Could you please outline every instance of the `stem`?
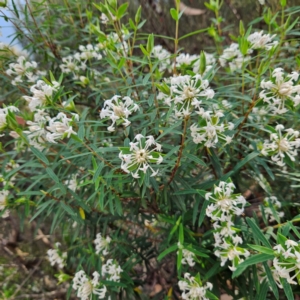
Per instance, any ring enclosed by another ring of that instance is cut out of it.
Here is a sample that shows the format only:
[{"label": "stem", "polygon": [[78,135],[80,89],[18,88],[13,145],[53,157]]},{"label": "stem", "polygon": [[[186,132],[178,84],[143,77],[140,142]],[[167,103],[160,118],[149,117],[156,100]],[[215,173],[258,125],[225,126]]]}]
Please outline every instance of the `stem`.
[{"label": "stem", "polygon": [[178,167],[179,167],[183,152],[185,139],[186,137],[187,125],[189,118],[189,116],[187,116],[184,118],[183,125],[183,133],[181,139],[181,143],[179,151],[177,160],[175,165],[172,171],[171,176],[167,184],[169,185],[173,180],[177,171]]},{"label": "stem", "polygon": [[159,105],[157,100],[156,89],[155,85],[154,84],[154,80],[153,67],[150,56],[148,58],[149,62],[149,66],[150,70],[149,70],[151,75],[151,79],[152,91],[154,95],[154,100],[155,106],[157,110],[157,116],[160,117],[159,110]]},{"label": "stem", "polygon": [[[178,41],[179,29],[179,20],[176,20],[175,32],[174,49],[174,60],[173,71],[173,75],[176,75],[177,73],[176,68],[176,64],[177,52],[179,40]],[[180,1],[176,1],[176,5],[177,15],[179,15],[179,7]]]}]

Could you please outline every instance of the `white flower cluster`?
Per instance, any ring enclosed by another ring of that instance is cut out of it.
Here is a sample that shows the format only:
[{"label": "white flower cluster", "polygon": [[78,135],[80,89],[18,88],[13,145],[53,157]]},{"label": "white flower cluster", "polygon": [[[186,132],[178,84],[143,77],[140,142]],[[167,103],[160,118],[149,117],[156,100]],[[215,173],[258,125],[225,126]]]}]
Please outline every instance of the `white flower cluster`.
[{"label": "white flower cluster", "polygon": [[235,186],[232,182],[220,182],[219,186],[215,186],[213,193],[206,193],[205,199],[213,203],[206,208],[206,215],[215,221],[213,225],[214,229],[215,247],[215,255],[221,259],[221,266],[224,266],[228,260],[232,261],[232,266],[228,267],[233,271],[236,269],[237,265],[244,260],[242,257],[247,257],[251,254],[247,250],[238,246],[238,245],[244,243],[241,237],[237,235],[238,229],[234,228],[234,220],[235,216],[239,216],[243,213],[246,202],[245,198],[238,194],[233,194]]},{"label": "white flower cluster", "polygon": [[275,250],[275,254],[276,256],[273,261],[273,266],[272,270],[273,276],[277,284],[281,288],[283,288],[280,278],[285,278],[289,284],[298,285],[299,276],[300,272],[300,244],[292,240],[286,239],[284,243],[276,245],[273,249]]},{"label": "white flower cluster", "polygon": [[[85,71],[87,68],[87,62],[93,59],[97,60],[101,60],[103,56],[99,53],[99,49],[97,45],[95,46],[91,44],[86,44],[88,45],[80,45],[79,47],[79,51],[72,55],[68,55],[68,56],[62,58],[62,64],[60,64],[60,67],[63,73],[67,74],[72,72],[74,80],[75,79],[81,79],[80,73],[81,71]],[[93,73],[96,75],[99,74],[97,70],[93,69]]]},{"label": "white flower cluster", "polygon": [[120,38],[117,33],[113,32],[112,32],[107,35],[105,40],[103,40],[95,46],[100,50],[104,50],[102,51],[106,54],[111,51],[118,54],[120,56],[127,56],[129,48],[128,44],[125,39],[127,34],[128,36],[128,32],[123,32],[122,35],[122,40],[120,40]]},{"label": "white flower cluster", "polygon": [[64,267],[66,258],[67,258],[67,252],[61,252],[59,249],[60,243],[56,243],[55,246],[56,246],[55,249],[49,249],[47,252],[49,261],[50,261],[51,266],[54,266],[55,264],[59,265],[57,266],[62,269]]},{"label": "white flower cluster", "polygon": [[274,218],[274,214],[270,206],[270,202],[274,208],[279,218],[285,217],[284,216],[284,212],[280,210],[282,206],[280,201],[278,201],[277,197],[273,196],[269,196],[271,197],[266,197],[263,201],[263,208],[260,207],[260,209],[263,209],[267,220],[269,220],[269,222],[273,222],[277,219]]},{"label": "white flower cluster", "polygon": [[114,260],[112,259],[108,259],[106,263],[107,264],[102,265],[102,276],[105,276],[107,280],[117,282],[121,281],[120,280],[120,275],[123,271],[119,264]]},{"label": "white flower cluster", "polygon": [[220,181],[219,186],[215,186],[213,193],[210,192],[206,193],[205,198],[208,201],[213,202],[207,207],[206,212],[207,216],[211,218],[215,221],[226,221],[233,216],[238,216],[242,214],[244,210],[244,206],[246,205],[246,199],[241,195],[237,194],[237,195],[233,194],[235,187],[232,182],[226,182]]},{"label": "white flower cluster", "polygon": [[274,115],[286,113],[288,110],[285,105],[291,105],[296,106],[300,104],[300,85],[295,84],[299,77],[299,73],[294,71],[290,74],[285,74],[282,68],[276,68],[272,73],[271,80],[267,81],[263,80],[261,83],[261,88],[263,88],[259,95],[261,99],[268,104],[272,111]]},{"label": "white flower cluster", "polygon": [[225,142],[226,145],[232,142],[232,137],[223,133],[227,130],[231,130],[234,128],[234,124],[230,122],[228,124],[220,123],[220,118],[225,115],[220,111],[215,112],[212,116],[210,111],[205,111],[201,108],[198,113],[202,118],[200,119],[199,126],[196,124],[194,124],[190,127],[191,133],[194,143],[198,144],[202,144],[206,147],[211,148],[209,147],[215,147],[219,140]]},{"label": "white flower cluster", "polygon": [[[261,150],[261,154],[265,156],[271,156],[272,161],[281,167],[285,166],[284,159],[288,159],[294,162],[297,155],[297,150],[300,146],[300,138],[298,138],[299,134],[299,131],[296,131],[291,128],[284,130],[284,125],[278,124],[275,128],[276,131],[270,134],[270,141],[265,141]],[[285,134],[282,132],[285,131]]]},{"label": "white flower cluster", "polygon": [[30,62],[23,56],[19,56],[16,63],[10,63],[9,65],[9,69],[6,70],[6,74],[10,76],[14,76],[15,78],[10,82],[14,85],[18,85],[16,84],[23,82],[23,80],[25,80],[29,82],[34,82],[41,76],[45,75],[47,73],[40,71],[36,70],[38,64],[34,61]]},{"label": "white flower cluster", "polygon": [[78,135],[74,130],[73,132],[72,124],[75,120],[78,121],[80,117],[76,114],[72,114],[72,118],[68,118],[64,113],[60,112],[56,117],[52,118],[43,110],[36,110],[34,114],[34,121],[27,121],[27,125],[29,125],[28,130],[22,133],[26,134],[30,145],[31,145],[40,150],[43,150],[45,147],[45,142],[56,143],[56,139],[70,138],[71,134]]},{"label": "white flower cluster", "polygon": [[239,45],[236,43],[232,43],[229,47],[224,50],[223,54],[219,57],[219,61],[221,66],[224,67],[228,64],[231,71],[233,72],[238,69],[241,69],[243,64],[244,63],[250,59],[248,56],[243,56],[239,49]]},{"label": "white flower cluster", "polygon": [[134,178],[140,178],[142,174],[146,173],[150,168],[152,177],[157,175],[159,171],[152,168],[150,164],[162,164],[163,158],[159,152],[161,151],[161,145],[155,141],[154,137],[150,135],[145,137],[141,134],[137,134],[134,140],[137,142],[130,142],[130,147],[121,147],[121,152],[119,153],[119,157],[122,161],[121,168],[123,170],[127,173],[131,173]]},{"label": "white flower cluster", "polygon": [[77,296],[82,300],[88,300],[92,299],[93,294],[98,296],[98,299],[104,299],[107,291],[107,287],[102,283],[100,281],[100,277],[104,278],[109,281],[120,282],[120,275],[123,271],[117,262],[112,259],[108,259],[106,263],[102,265],[101,276],[96,270],[93,274],[93,280],[89,279],[83,270],[76,273],[73,282],[73,289],[77,290]]},{"label": "white flower cluster", "polygon": [[176,58],[176,67],[178,68],[187,67],[194,64],[197,61],[195,60],[199,60],[200,55],[192,55],[185,53],[180,53]]},{"label": "white flower cluster", "polygon": [[47,130],[46,132],[45,127],[47,122],[50,118],[48,114],[43,110],[37,109],[34,113],[34,121],[27,121],[26,124],[29,125],[28,128],[30,130],[26,130],[22,133],[26,134],[30,145],[31,145],[40,150],[42,150],[45,148],[44,143],[45,145]]},{"label": "white flower cluster", "polygon": [[177,247],[182,248],[182,258],[181,263],[183,264],[187,264],[191,267],[193,267],[195,264],[195,260],[194,262],[195,256],[196,255],[192,252],[188,250],[183,248],[183,247],[179,242]]},{"label": "white flower cluster", "polygon": [[80,52],[78,52],[73,56],[79,61],[83,61],[84,64],[88,63],[86,62],[94,58],[98,60],[102,59],[102,56],[98,51],[97,47],[94,46],[90,44],[89,44],[85,46],[81,45],[79,47]]},{"label": "white flower cluster", "polygon": [[106,286],[100,283],[99,281],[100,277],[99,273],[95,271],[93,274],[93,278],[92,280],[88,278],[88,277],[83,270],[81,270],[75,274],[75,276],[73,280],[73,286],[72,286],[74,290],[77,290],[77,297],[78,297],[82,300],[88,300],[92,299],[93,294],[98,296],[98,299],[104,299],[107,290]]},{"label": "white flower cluster", "polygon": [[63,63],[59,65],[62,71],[62,73],[69,74],[67,73],[72,73],[74,79],[78,79],[79,78],[78,73],[82,70],[84,71],[86,68],[86,64],[77,59],[78,56],[80,60],[80,54],[77,56],[76,57],[73,55],[68,55],[67,57],[63,57],[62,60]]},{"label": "white flower cluster", "polygon": [[170,57],[171,57],[171,53],[165,49],[160,45],[155,45],[157,46],[154,46],[151,53],[151,57],[155,58],[158,62],[158,68],[160,72],[164,72],[165,71],[170,70],[171,66],[171,62]]},{"label": "white flower cluster", "polygon": [[276,36],[277,35],[263,34],[263,31],[260,32],[256,32],[249,35],[247,39],[249,41],[251,50],[252,49],[264,49],[268,51],[277,46],[278,44],[278,42],[273,40]]},{"label": "white flower cluster", "polygon": [[67,180],[64,182],[67,186],[68,188],[74,192],[76,191],[77,187],[77,180],[76,178],[78,174],[72,174],[71,178]]},{"label": "white flower cluster", "polygon": [[111,99],[107,100],[104,102],[104,106],[100,113],[100,118],[102,119],[108,117],[112,120],[112,125],[108,127],[108,131],[112,132],[115,131],[115,126],[116,122],[119,124],[123,123],[125,127],[130,125],[131,123],[128,119],[131,114],[139,109],[139,107],[130,97],[126,96],[122,98],[122,97],[118,95],[114,95]]},{"label": "white flower cluster", "polygon": [[[19,112],[19,109],[17,107],[13,106],[7,106],[9,107],[0,108],[0,131],[4,130],[7,126],[7,116],[9,112]],[[0,137],[4,135],[0,134]]]},{"label": "white flower cluster", "polygon": [[96,247],[96,254],[99,254],[101,251],[104,256],[108,254],[109,253],[108,250],[109,243],[111,242],[111,239],[108,235],[106,238],[102,237],[101,233],[98,233],[96,236],[96,240],[95,238],[94,243]]},{"label": "white flower cluster", "polygon": [[10,210],[6,209],[6,203],[8,194],[9,196],[9,191],[7,190],[3,190],[1,191],[0,192],[0,212],[4,211],[3,215],[2,213],[2,218],[5,218],[9,216],[9,211]]},{"label": "white flower cluster", "polygon": [[76,135],[78,134],[73,130],[72,124],[75,120],[79,122],[79,116],[76,114],[72,114],[72,118],[68,118],[66,114],[59,112],[57,116],[51,119],[49,119],[49,126],[46,127],[49,132],[46,135],[46,140],[52,143],[57,143],[56,140],[59,139],[70,138],[71,134]]},{"label": "white flower cluster", "polygon": [[182,296],[181,294],[182,299],[189,300],[209,300],[210,298],[207,294],[208,290],[212,290],[213,285],[209,282],[208,282],[204,285],[201,281],[199,276],[194,277],[189,274],[190,273],[185,273],[184,275],[184,279],[178,282],[179,288],[182,292]]},{"label": "white flower cluster", "polygon": [[30,90],[33,94],[33,96],[23,96],[24,99],[29,103],[28,106],[29,108],[32,112],[38,108],[43,106],[48,102],[46,101],[52,98],[53,93],[57,91],[60,85],[58,82],[54,82],[50,85],[41,80],[38,80],[36,84],[31,87]]},{"label": "white flower cluster", "polygon": [[192,113],[194,109],[200,110],[200,105],[202,104],[202,100],[206,100],[214,98],[214,92],[209,86],[208,80],[204,80],[201,75],[197,74],[195,76],[185,75],[183,76],[171,77],[170,82],[170,95],[168,96],[162,93],[159,94],[158,99],[164,99],[165,103],[170,106],[174,105],[175,115],[176,118],[180,118],[188,116]]}]

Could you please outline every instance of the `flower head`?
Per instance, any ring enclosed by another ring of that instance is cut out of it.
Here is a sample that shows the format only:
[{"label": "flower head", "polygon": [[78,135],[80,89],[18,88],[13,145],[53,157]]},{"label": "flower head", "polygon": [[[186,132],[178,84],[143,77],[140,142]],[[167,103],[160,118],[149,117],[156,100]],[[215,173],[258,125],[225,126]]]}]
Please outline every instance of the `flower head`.
[{"label": "flower head", "polygon": [[158,174],[158,170],[154,170],[151,165],[154,164],[160,164],[163,160],[163,158],[159,152],[161,151],[161,145],[156,142],[153,136],[148,136],[144,137],[143,135],[139,134],[134,138],[135,142],[131,142],[129,147],[122,147],[120,152],[119,157],[122,161],[121,168],[127,173],[131,173],[134,178],[140,178],[142,173],[146,173],[149,169],[151,172],[151,176],[155,176]]},{"label": "flower head", "polygon": [[182,296],[181,294],[182,299],[191,300],[196,300],[194,299],[201,300],[209,300],[209,297],[205,294],[207,294],[207,290],[212,290],[213,285],[209,282],[208,281],[205,285],[201,282],[199,274],[195,277],[191,276],[188,272],[184,274],[184,279],[178,282],[179,288],[182,292]]},{"label": "flower head", "polygon": [[102,237],[101,233],[98,233],[95,240],[94,239],[94,243],[96,246],[96,254],[99,254],[101,251],[103,255],[107,255],[109,253],[108,250],[108,246],[111,241],[111,238],[107,236],[106,238]]},{"label": "flower head", "polygon": [[61,252],[59,249],[60,243],[56,243],[55,246],[56,246],[55,249],[49,249],[47,252],[49,261],[50,261],[51,266],[53,266],[56,264],[57,264],[59,268],[63,268],[65,264],[65,261],[67,257],[67,252]]},{"label": "flower head", "polygon": [[93,275],[93,279],[91,280],[89,279],[83,270],[81,270],[75,274],[75,276],[73,280],[73,289],[77,290],[77,297],[78,297],[82,300],[88,300],[92,299],[92,294],[98,295],[98,299],[104,299],[107,289],[105,285],[101,285],[99,281],[100,275],[98,272],[94,272]]},{"label": "flower head", "polygon": [[300,85],[297,85],[296,82],[298,80],[299,74],[296,72],[286,75],[282,68],[276,68],[272,73],[272,75],[269,81],[262,80],[261,85],[262,90],[259,95],[262,100],[270,107],[273,114],[282,114],[288,111],[286,104],[290,103],[294,106],[300,105]]},{"label": "flower head", "polygon": [[194,124],[190,127],[191,133],[194,143],[198,144],[202,144],[206,147],[213,147],[217,144],[219,140],[228,144],[232,142],[232,137],[223,133],[227,130],[232,130],[234,125],[231,123],[225,124],[220,122],[220,117],[224,116],[220,111],[213,114],[212,116],[210,111],[203,112],[205,111],[201,108],[198,114],[203,117],[200,119],[199,126]]},{"label": "flower head", "polygon": [[[297,155],[297,151],[296,149],[300,147],[300,138],[298,138],[299,134],[299,131],[296,131],[291,128],[285,130],[283,125],[280,124],[276,126],[275,131],[270,134],[270,141],[264,142],[261,152],[265,156],[271,156],[272,161],[278,165],[278,166],[283,167],[285,164],[284,159],[288,159],[294,162]],[[284,130],[286,133],[283,133]]]},{"label": "flower head", "polygon": [[109,132],[110,131],[114,131],[116,123],[123,123],[125,127],[126,126],[130,125],[131,122],[128,119],[131,114],[139,109],[139,106],[136,104],[134,102],[130,97],[126,96],[122,98],[121,96],[116,95],[110,99],[105,101],[104,103],[104,107],[101,111],[100,114],[100,118],[102,119],[108,117],[113,121],[112,125],[108,127]]}]

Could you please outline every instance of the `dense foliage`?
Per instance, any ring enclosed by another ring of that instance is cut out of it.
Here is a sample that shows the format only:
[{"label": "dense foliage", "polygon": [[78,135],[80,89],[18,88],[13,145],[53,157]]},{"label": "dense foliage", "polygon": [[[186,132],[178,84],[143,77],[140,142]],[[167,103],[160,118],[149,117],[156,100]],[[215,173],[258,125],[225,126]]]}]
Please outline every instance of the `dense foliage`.
[{"label": "dense foliage", "polygon": [[[57,242],[48,252],[49,262],[59,270],[58,282],[70,282],[67,298],[75,294],[81,299],[196,299],[218,299],[224,293],[236,299],[292,299],[299,293],[300,273],[299,192],[298,151],[300,147],[299,120],[300,89],[299,18],[300,6],[289,6],[285,0],[269,3],[261,0],[254,3],[262,14],[247,25],[240,22],[237,36],[231,33],[228,27],[223,28],[222,0],[211,0],[204,5],[215,16],[208,26],[180,37],[181,18],[185,13],[179,0],[169,12],[174,22],[174,37],[143,33],[143,26],[147,20],[147,13],[138,8],[134,16],[127,15],[128,3],[109,0],[99,2],[67,0],[57,1],[26,2],[24,8],[17,7],[14,1],[7,5],[13,16],[2,10],[1,14],[15,25],[17,37],[25,48],[21,52],[8,45],[0,44],[2,86],[0,116],[1,144],[0,213],[3,219],[16,212],[24,219],[35,220],[40,224],[49,224],[49,234],[60,232]],[[194,54],[184,47],[185,38],[202,35],[214,43],[214,49],[203,48],[200,54]],[[155,42],[159,39],[173,42],[172,52]],[[157,282],[161,288],[152,293]]]}]

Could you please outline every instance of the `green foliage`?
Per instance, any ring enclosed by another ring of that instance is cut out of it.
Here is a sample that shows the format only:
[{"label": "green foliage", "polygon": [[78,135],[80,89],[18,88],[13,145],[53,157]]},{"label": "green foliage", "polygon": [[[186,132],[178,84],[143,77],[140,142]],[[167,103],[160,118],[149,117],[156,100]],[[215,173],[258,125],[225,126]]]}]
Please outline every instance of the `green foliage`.
[{"label": "green foliage", "polygon": [[[241,21],[230,35],[223,16],[224,2],[211,0],[204,5],[214,15],[205,27],[180,36],[180,27],[186,14],[179,2],[169,11],[175,27],[175,37],[143,33],[147,15],[140,5],[132,16],[130,2],[104,1],[98,3],[69,0],[27,3],[22,10],[12,1],[10,21],[17,25],[17,36],[29,54],[19,53],[11,46],[1,46],[1,78],[5,83],[1,88],[1,102],[5,103],[0,113],[1,144],[0,213],[4,218],[8,210],[17,212],[22,218],[48,225],[47,234],[60,233],[60,241],[68,254],[68,259],[58,247],[54,250],[63,261],[58,279],[59,283],[76,281],[80,273],[91,286],[94,298],[102,292],[113,299],[148,298],[144,287],[150,279],[162,276],[161,291],[154,295],[158,299],[176,299],[190,292],[193,286],[203,291],[202,297],[217,300],[224,291],[235,299],[245,298],[250,299],[293,299],[299,292],[299,198],[298,149],[300,145],[299,132],[299,110],[300,94],[298,49],[300,44],[297,29],[300,24],[296,16],[300,9],[282,0],[277,6],[256,4],[260,15],[249,24]],[[209,36],[215,48],[203,49],[197,56],[184,47],[186,39],[193,36]],[[158,41],[172,42],[171,52],[158,45]],[[92,281],[94,271],[99,273],[99,280]],[[83,297],[75,283],[76,296]],[[108,271],[118,267],[113,277]],[[4,296],[9,297],[12,291],[6,290]]]}]

